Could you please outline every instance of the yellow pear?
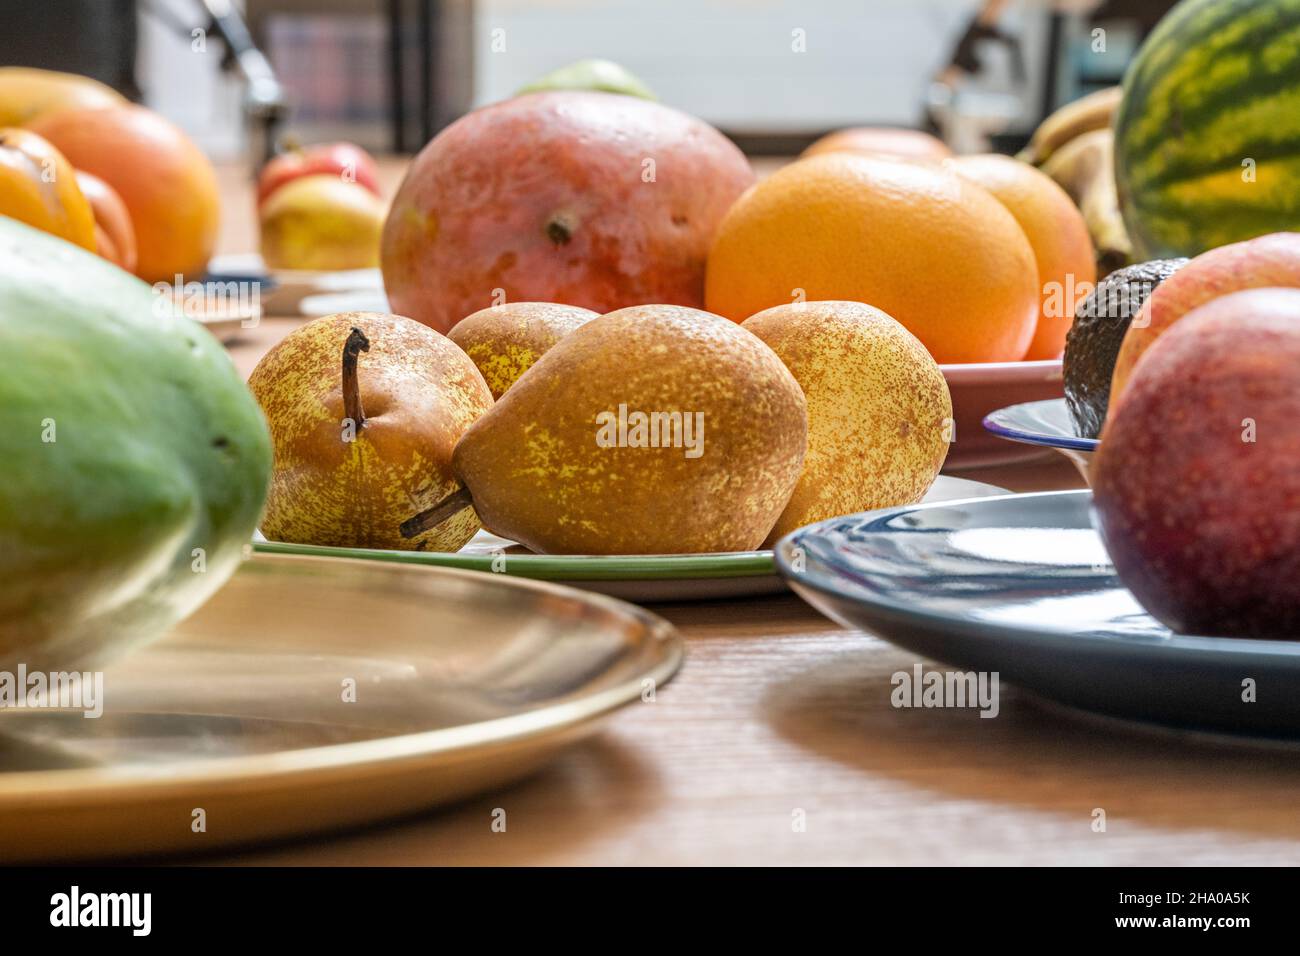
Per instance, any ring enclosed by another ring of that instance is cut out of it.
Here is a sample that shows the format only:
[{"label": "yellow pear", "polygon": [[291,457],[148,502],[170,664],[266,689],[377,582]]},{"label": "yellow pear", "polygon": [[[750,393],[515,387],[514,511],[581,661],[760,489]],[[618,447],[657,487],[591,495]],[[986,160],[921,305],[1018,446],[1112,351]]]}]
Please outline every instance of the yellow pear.
[{"label": "yellow pear", "polygon": [[455,448],[452,466],[466,487],[438,506],[403,523],[403,534],[418,534],[472,503],[488,528],[540,552],[576,554],[699,553],[756,549],[781,513],[800,475],[807,438],[806,404],[798,383],[769,347],[729,319],[672,304],[624,308],[595,318],[562,338],[468,429]]},{"label": "yellow pear", "polygon": [[467,510],[413,538],[399,535],[398,526],[412,511],[434,504],[458,487],[451,462],[454,444],[477,417],[489,408],[493,400],[476,367],[452,341],[414,320],[380,313],[352,312],[322,317],[297,328],[262,357],[247,383],[265,414],[274,446],[274,467],[261,531],[272,540],[342,547],[456,551],[480,528],[475,512]]},{"label": "yellow pear", "polygon": [[820,301],[781,305],[753,315],[742,324],[775,351],[798,381],[807,399],[809,436],[802,474],[788,504],[766,540],[770,543],[802,526],[831,517],[919,501],[931,486],[944,462],[951,437],[952,409],[948,387],[939,367],[915,335],[883,311],[858,302]]},{"label": "yellow pear", "polygon": [[563,336],[596,317],[600,313],[574,306],[540,302],[516,302],[486,308],[465,317],[448,332],[448,337],[466,352],[482,373],[495,399],[499,399],[512,384]]}]

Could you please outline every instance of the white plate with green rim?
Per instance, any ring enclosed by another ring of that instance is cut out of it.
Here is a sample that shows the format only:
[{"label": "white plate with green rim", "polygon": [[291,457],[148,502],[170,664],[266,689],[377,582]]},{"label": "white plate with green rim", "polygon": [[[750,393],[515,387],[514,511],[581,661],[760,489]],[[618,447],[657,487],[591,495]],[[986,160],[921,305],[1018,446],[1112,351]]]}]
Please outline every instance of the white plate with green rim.
[{"label": "white plate with green rim", "polygon": [[997,410],[984,417],[983,426],[989,433],[1012,442],[1054,448],[1073,462],[1086,482],[1090,480],[1089,468],[1091,460],[1100,445],[1100,439],[1079,436],[1064,398],[1018,404]]},{"label": "white plate with green rim", "polygon": [[[466,569],[562,583],[639,603],[722,599],[786,592],[787,584],[777,575],[771,550],[699,554],[653,555],[548,555],[532,553],[513,542],[482,531],[459,552],[452,553],[340,548],[258,540],[254,547],[258,552],[338,557]],[[990,484],[941,475],[923,500],[931,502],[1005,495],[1008,491]]]}]

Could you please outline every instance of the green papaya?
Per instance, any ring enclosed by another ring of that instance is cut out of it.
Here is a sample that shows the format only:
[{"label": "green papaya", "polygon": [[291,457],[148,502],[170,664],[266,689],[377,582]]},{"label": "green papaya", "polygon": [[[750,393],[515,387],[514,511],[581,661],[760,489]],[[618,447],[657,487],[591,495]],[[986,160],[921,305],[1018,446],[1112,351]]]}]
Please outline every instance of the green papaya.
[{"label": "green papaya", "polygon": [[96,663],[159,635],[203,603],[233,573],[258,522],[268,487],[272,458],[269,434],[261,412],[222,346],[201,325],[170,311],[148,285],[97,256],[5,217],[0,217],[0,593],[0,671],[65,668]]}]

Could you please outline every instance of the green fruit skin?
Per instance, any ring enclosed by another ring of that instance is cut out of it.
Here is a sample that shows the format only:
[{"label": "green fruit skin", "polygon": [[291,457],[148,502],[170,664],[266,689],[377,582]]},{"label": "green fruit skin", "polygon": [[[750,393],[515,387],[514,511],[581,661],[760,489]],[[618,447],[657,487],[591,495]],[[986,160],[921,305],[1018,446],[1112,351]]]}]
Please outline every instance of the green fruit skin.
[{"label": "green fruit skin", "polygon": [[584,90],[633,96],[657,102],[657,96],[637,77],[619,64],[604,59],[586,59],[559,68],[518,90],[516,95],[555,90]]},{"label": "green fruit skin", "polygon": [[1300,228],[1300,0],[1183,0],[1158,24],[1129,67],[1116,120],[1116,177],[1123,217],[1140,259],[1194,256],[1209,249],[1257,236]]},{"label": "green fruit skin", "polygon": [[0,216],[0,463],[0,670],[83,668],[157,636],[199,606],[232,575],[260,517],[271,471],[272,447],[262,414],[222,346],[205,329],[187,318],[162,315],[151,287],[88,251]]}]

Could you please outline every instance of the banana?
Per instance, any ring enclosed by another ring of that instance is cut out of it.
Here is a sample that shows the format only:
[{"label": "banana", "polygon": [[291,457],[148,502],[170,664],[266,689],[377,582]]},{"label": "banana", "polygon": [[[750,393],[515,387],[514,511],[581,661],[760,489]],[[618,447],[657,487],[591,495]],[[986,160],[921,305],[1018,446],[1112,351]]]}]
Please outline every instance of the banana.
[{"label": "banana", "polygon": [[1090,131],[1064,145],[1039,167],[1043,172],[1054,180],[1078,203],[1087,189],[1113,164],[1114,133],[1107,129]]},{"label": "banana", "polygon": [[1113,165],[1114,135],[1108,127],[1087,132],[1060,147],[1042,166],[1042,171],[1054,180],[1069,194],[1081,211],[1097,252],[1099,279],[1133,261],[1133,250],[1120,211]]},{"label": "banana", "polygon": [[1022,160],[1039,166],[1066,144],[1090,131],[1109,128],[1122,96],[1122,87],[1116,86],[1094,92],[1061,107],[1045,119],[1034,133],[1028,145],[1018,156]]}]

